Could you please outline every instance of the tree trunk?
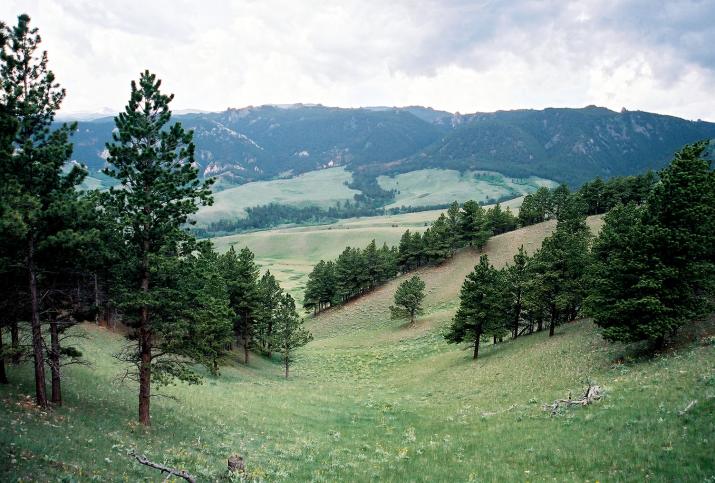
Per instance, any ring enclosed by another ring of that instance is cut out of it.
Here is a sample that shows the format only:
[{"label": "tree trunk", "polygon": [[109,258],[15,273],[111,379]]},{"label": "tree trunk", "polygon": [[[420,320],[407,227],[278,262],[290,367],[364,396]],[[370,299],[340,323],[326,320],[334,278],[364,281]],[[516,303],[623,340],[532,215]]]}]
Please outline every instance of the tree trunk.
[{"label": "tree trunk", "polygon": [[20,364],[21,354],[19,344],[19,329],[17,321],[13,321],[10,325],[11,341],[11,347],[13,354],[11,360],[14,365]]},{"label": "tree trunk", "polygon": [[40,311],[34,258],[35,246],[34,234],[28,238],[27,255],[27,263],[30,298],[31,313],[30,321],[31,325],[34,366],[36,397],[36,401],[37,405],[44,408],[47,407],[47,403],[45,383],[45,375],[43,342],[41,332]]},{"label": "tree trunk", "polygon": [[[140,355],[139,378],[139,420],[142,425],[150,427],[151,368],[152,356],[152,341],[151,332],[149,326],[149,313],[148,308],[145,304],[141,310],[141,315],[139,331],[139,345]],[[144,254],[142,262],[142,276],[141,289],[146,295],[149,290],[148,249],[148,242],[144,241]]]},{"label": "tree trunk", "polygon": [[93,275],[94,289],[94,302],[95,320],[95,324],[99,326],[99,319],[100,321],[99,312],[99,298],[98,277],[96,271]]},{"label": "tree trunk", "polygon": [[247,365],[249,362],[249,348],[250,340],[248,336],[245,336],[243,345],[244,349],[244,363]]},{"label": "tree trunk", "polygon": [[556,312],[555,307],[552,306],[551,311],[550,321],[549,328],[549,337],[551,337],[554,335],[556,319]]},{"label": "tree trunk", "polygon": [[272,319],[268,321],[267,334],[267,344],[266,342],[267,350],[267,354],[268,358],[271,358],[272,354],[272,346],[271,344],[273,328],[273,323]]},{"label": "tree trunk", "polygon": [[497,336],[495,335],[493,335],[493,345],[496,345],[497,343]]},{"label": "tree trunk", "polygon": [[60,347],[58,325],[57,318],[53,315],[50,322],[51,349],[49,354],[50,358],[51,380],[51,402],[58,406],[62,405],[61,383],[60,362]]},{"label": "tree trunk", "polygon": [[540,316],[539,319],[537,321],[537,332],[539,332],[543,330],[543,320]]},{"label": "tree trunk", "polygon": [[5,364],[5,360],[3,356],[3,338],[2,329],[0,326],[0,384],[8,384],[8,380],[7,378]]},{"label": "tree trunk", "polygon": [[474,346],[473,359],[477,360],[476,359],[478,358],[479,346],[480,342],[480,338],[478,335],[475,339],[474,344]]},{"label": "tree trunk", "polygon": [[289,373],[289,357],[287,352],[284,357],[285,371],[285,378],[288,379]]},{"label": "tree trunk", "polygon": [[[145,325],[140,330],[140,356],[139,379],[139,420],[142,425],[146,426],[150,426],[150,408],[151,386],[151,353],[152,347],[151,340],[151,336]],[[142,319],[144,321],[148,311],[146,307],[142,309]]]}]

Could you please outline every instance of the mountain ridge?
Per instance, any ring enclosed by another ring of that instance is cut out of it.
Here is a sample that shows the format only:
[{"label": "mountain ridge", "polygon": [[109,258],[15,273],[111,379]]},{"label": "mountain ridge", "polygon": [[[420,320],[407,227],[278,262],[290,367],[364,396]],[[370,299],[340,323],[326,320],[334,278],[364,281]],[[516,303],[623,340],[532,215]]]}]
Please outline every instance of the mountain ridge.
[{"label": "mountain ridge", "polygon": [[[178,114],[173,118],[195,132],[196,162],[203,176],[217,176],[222,187],[260,180],[291,176],[326,167],[344,166],[358,176],[372,179],[382,174],[395,174],[423,168],[474,169],[492,170],[511,176],[542,176],[575,186],[597,176],[607,177],[632,174],[664,166],[678,148],[698,140],[715,138],[715,123],[696,121],[642,111],[614,111],[603,107],[526,109],[460,114],[420,106],[348,108],[329,107],[321,105],[296,104],[288,106],[276,105],[253,106],[216,112]],[[106,117],[80,122],[74,137],[76,160],[86,164],[92,173],[100,171],[106,160],[105,143],[111,139],[114,118]]]}]

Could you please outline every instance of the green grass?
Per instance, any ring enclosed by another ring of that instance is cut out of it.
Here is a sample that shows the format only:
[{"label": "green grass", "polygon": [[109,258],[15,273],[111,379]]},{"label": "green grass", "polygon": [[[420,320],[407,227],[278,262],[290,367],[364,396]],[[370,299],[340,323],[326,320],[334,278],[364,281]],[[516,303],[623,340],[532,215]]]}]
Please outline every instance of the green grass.
[{"label": "green grass", "polygon": [[380,176],[377,183],[384,189],[393,189],[398,190],[395,201],[387,207],[412,206],[425,206],[449,203],[455,200],[462,202],[472,199],[481,202],[508,197],[515,198],[535,191],[541,186],[553,187],[557,185],[555,182],[537,177],[530,177],[521,179],[506,177],[499,173],[486,171],[469,171],[462,173],[454,170],[440,169],[425,169],[401,174],[392,177]]},{"label": "green grass", "polygon": [[[287,204],[295,206],[318,206],[326,208],[340,202],[351,201],[359,191],[348,188],[346,184],[352,179],[352,175],[343,166],[308,172],[292,178],[253,182],[216,192],[212,206],[202,208],[195,217],[198,226],[202,227],[213,221],[245,217],[245,208],[272,203]],[[461,174],[457,171],[442,169],[427,169],[402,174],[392,177],[380,176],[377,181],[383,188],[400,190],[396,200],[387,207],[440,205],[457,200],[461,202],[471,199],[482,201],[508,196],[515,198],[534,191],[540,186],[555,186],[555,182],[535,177],[521,179],[509,178],[495,172],[471,171]]]},{"label": "green grass", "polygon": [[339,201],[352,200],[359,191],[348,188],[345,184],[352,179],[352,175],[342,167],[338,167],[304,173],[293,178],[253,182],[224,190],[214,194],[214,202],[212,206],[202,208],[195,217],[198,226],[205,226],[212,221],[245,217],[245,208],[272,203],[287,204],[294,206],[315,206],[326,207],[333,206]]},{"label": "green grass", "polygon": [[[10,370],[12,385],[0,388],[0,481],[37,480],[159,481],[158,473],[135,464],[125,454],[132,447],[156,460],[187,469],[204,481],[222,478],[228,455],[241,453],[255,478],[278,481],[713,481],[715,468],[712,450],[715,439],[715,339],[700,338],[671,353],[642,361],[631,360],[622,346],[604,343],[589,320],[564,325],[552,339],[543,333],[494,346],[486,345],[476,363],[465,348],[447,345],[440,334],[456,309],[459,285],[480,254],[465,250],[448,264],[419,271],[426,284],[426,312],[412,328],[389,318],[389,307],[398,279],[353,303],[308,320],[316,339],[300,351],[290,380],[282,380],[280,362],[254,357],[249,367],[231,362],[218,378],[209,377],[199,386],[178,385],[161,391],[178,399],[153,399],[153,427],[147,431],[135,425],[136,389],[115,382],[122,369],[111,357],[123,344],[121,336],[88,325],[77,329],[89,336],[80,343],[91,366],[77,366],[66,369],[66,405],[48,413],[37,412],[24,398],[33,391],[30,364]],[[486,248],[495,264],[502,265],[520,242],[529,241],[531,250],[552,228],[549,223],[492,238]],[[582,390],[587,379],[605,388],[605,398],[592,406],[567,410],[552,418],[541,405]],[[697,401],[686,413],[681,412],[692,401]],[[599,218],[590,219],[597,228]]]},{"label": "green grass", "polygon": [[[345,219],[332,224],[313,226],[282,228],[214,238],[212,240],[218,252],[224,252],[234,245],[237,250],[246,246],[255,254],[257,263],[264,269],[270,269],[284,288],[290,291],[296,300],[302,301],[302,294],[309,274],[315,264],[321,259],[335,259],[348,246],[363,248],[374,238],[377,244],[397,245],[405,230],[422,231],[445,210],[432,210],[422,212],[403,214]],[[517,212],[523,198],[516,198],[502,204]]]}]

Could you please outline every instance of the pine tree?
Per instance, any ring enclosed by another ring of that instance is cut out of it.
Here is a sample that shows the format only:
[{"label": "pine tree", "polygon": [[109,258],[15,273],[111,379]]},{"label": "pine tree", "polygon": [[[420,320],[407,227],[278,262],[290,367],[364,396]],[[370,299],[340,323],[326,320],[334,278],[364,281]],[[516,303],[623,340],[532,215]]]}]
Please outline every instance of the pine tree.
[{"label": "pine tree", "polygon": [[[76,125],[64,125],[52,131],[54,116],[66,95],[56,82],[54,75],[48,68],[47,52],[37,53],[41,39],[36,28],[31,28],[29,15],[19,15],[17,27],[9,28],[3,25],[1,35],[4,46],[0,51],[1,104],[4,112],[5,140],[12,131],[12,153],[2,157],[3,189],[5,212],[14,217],[14,234],[23,244],[23,263],[25,268],[34,364],[36,403],[43,407],[47,405],[45,382],[45,360],[41,324],[42,309],[38,285],[42,270],[38,263],[38,250],[42,243],[62,229],[62,219],[56,216],[63,211],[61,204],[72,202],[75,189],[87,172],[77,165],[65,175],[63,168],[70,158],[72,149],[69,138]],[[11,123],[11,131],[6,130]]]},{"label": "pine tree", "polygon": [[410,254],[412,238],[410,230],[406,230],[401,237],[398,248],[398,264],[401,272],[405,272],[410,270]]},{"label": "pine tree", "polygon": [[293,355],[295,350],[305,345],[313,339],[309,331],[304,328],[303,320],[297,314],[293,298],[288,293],[282,297],[277,314],[275,328],[271,345],[282,355],[285,371],[285,378],[287,379],[289,375],[289,367],[294,362]]},{"label": "pine tree", "polygon": [[473,272],[466,277],[460,292],[460,305],[445,336],[447,342],[452,343],[469,342],[473,347],[473,358],[478,359],[479,348],[482,337],[497,336],[502,333],[504,327],[502,318],[503,310],[503,301],[500,295],[500,290],[497,272],[489,263],[488,255],[482,255]]},{"label": "pine tree", "polygon": [[263,351],[270,357],[272,353],[272,342],[274,326],[280,302],[283,295],[283,291],[274,276],[267,270],[258,283],[258,305],[256,320],[257,334],[260,345]]},{"label": "pine tree", "polygon": [[223,255],[221,263],[223,276],[226,284],[231,308],[235,312],[234,328],[236,339],[244,348],[244,363],[249,364],[249,353],[254,344],[253,337],[255,333],[255,324],[258,308],[258,283],[259,269],[254,259],[254,255],[246,246],[237,254],[233,246]]},{"label": "pine tree", "polygon": [[157,359],[158,354],[184,353],[183,347],[175,345],[177,341],[192,342],[176,336],[175,330],[184,330],[172,319],[164,320],[155,316],[154,312],[161,312],[169,301],[164,299],[165,291],[162,286],[153,287],[152,283],[164,283],[161,277],[163,268],[171,268],[177,258],[193,249],[193,236],[182,227],[201,204],[207,204],[211,202],[210,181],[200,182],[194,162],[194,146],[191,132],[186,132],[180,123],[170,124],[171,113],[168,105],[174,97],[162,94],[159,89],[162,83],[147,71],[141,74],[138,84],[132,81],[130,99],[124,111],[115,118],[116,128],[112,142],[106,145],[109,153],[107,174],[117,179],[123,188],[111,190],[108,200],[111,211],[119,216],[118,223],[122,230],[121,235],[128,248],[124,268],[122,305],[125,321],[131,329],[130,337],[136,344],[135,348],[126,352],[124,359],[137,367],[139,386],[139,419],[142,424],[149,425],[152,376],[162,383],[172,377],[192,380],[192,373],[182,370],[165,358]]},{"label": "pine tree", "polygon": [[454,201],[449,207],[447,211],[447,224],[449,233],[450,251],[450,256],[453,254],[455,250],[461,246],[461,240],[459,235],[460,231],[460,213],[461,209],[458,202]]},{"label": "pine tree", "polygon": [[589,267],[590,257],[589,253],[590,235],[579,200],[570,196],[561,203],[559,220],[555,232],[543,241],[541,249],[537,251],[532,260],[531,272],[536,282],[531,286],[540,295],[530,299],[538,305],[532,308],[542,312],[546,310],[549,320],[549,335],[553,337],[557,324],[575,318],[586,294],[586,274]]},{"label": "pine tree", "polygon": [[369,289],[374,288],[379,282],[381,274],[381,267],[380,258],[374,238],[363,251],[364,262],[366,267],[366,277]]},{"label": "pine tree", "polygon": [[422,305],[425,296],[424,292],[425,284],[418,276],[414,276],[400,283],[394,295],[394,305],[390,307],[391,315],[393,319],[408,318],[413,326],[416,316],[421,314],[423,310]]},{"label": "pine tree", "polygon": [[510,322],[510,328],[513,338],[519,337],[520,322],[523,314],[524,306],[524,295],[528,283],[529,271],[529,258],[522,245],[512,259],[514,263],[504,269],[505,293],[506,299],[507,317]]},{"label": "pine tree", "polygon": [[508,206],[506,210],[502,210],[500,204],[497,203],[495,206],[486,211],[486,215],[490,231],[494,234],[499,234],[514,230],[518,224],[518,220],[512,213]]},{"label": "pine tree", "polygon": [[[176,307],[169,310],[170,316],[181,315],[183,320],[176,319],[185,325],[185,331],[181,334],[177,327],[173,328],[174,345],[176,349],[176,354],[181,354],[190,362],[201,362],[214,376],[219,374],[219,360],[225,355],[233,337],[233,312],[229,305],[228,291],[222,275],[220,259],[209,244],[201,244],[198,251],[181,260],[176,292],[179,296],[179,303],[174,300]],[[183,335],[185,339],[175,340],[178,334]]]},{"label": "pine tree", "polygon": [[540,187],[537,191],[524,197],[518,216],[520,226],[526,226],[542,222],[551,216],[553,211],[552,196],[550,190],[546,187]]},{"label": "pine tree", "polygon": [[473,246],[481,250],[484,246],[489,238],[492,234],[484,209],[475,201],[470,200],[464,203],[463,210],[460,214],[460,231],[463,243],[466,245]]},{"label": "pine tree", "polygon": [[711,307],[710,299],[715,283],[715,189],[715,176],[702,156],[707,143],[698,143],[684,148],[660,174],[661,183],[653,189],[645,205],[639,208],[633,204],[614,208],[606,217],[604,227],[594,245],[593,254],[594,262],[590,280],[592,288],[587,301],[588,311],[602,329],[605,339],[629,342],[648,340],[652,347],[661,347],[667,338],[685,324],[705,314]]}]

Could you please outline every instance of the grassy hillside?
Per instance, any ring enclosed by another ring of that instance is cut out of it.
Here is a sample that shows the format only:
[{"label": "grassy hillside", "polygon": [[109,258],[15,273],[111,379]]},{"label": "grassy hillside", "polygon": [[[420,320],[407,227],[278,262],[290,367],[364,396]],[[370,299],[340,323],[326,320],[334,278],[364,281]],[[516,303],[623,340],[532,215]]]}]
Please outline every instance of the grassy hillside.
[{"label": "grassy hillside", "polygon": [[[120,336],[88,325],[77,330],[88,337],[80,343],[92,366],[67,369],[66,406],[49,413],[37,412],[23,395],[33,391],[30,365],[11,372],[12,386],[0,388],[0,481],[54,480],[159,480],[158,473],[135,464],[125,454],[132,447],[154,459],[187,469],[204,482],[222,477],[228,455],[240,452],[253,476],[270,481],[707,481],[715,475],[712,445],[715,435],[715,346],[711,339],[650,360],[634,362],[620,346],[603,343],[590,321],[580,321],[560,327],[552,339],[540,334],[485,348],[478,361],[471,361],[469,352],[445,343],[440,333],[454,312],[461,277],[471,269],[479,253],[464,250],[451,262],[419,272],[428,285],[427,311],[412,328],[389,319],[388,308],[397,280],[359,300],[309,321],[316,339],[300,351],[292,379],[282,380],[279,363],[255,357],[250,366],[232,365],[200,386],[177,386],[162,391],[178,399],[155,398],[152,429],[146,431],[133,423],[137,404],[134,389],[122,388],[115,380],[121,369],[110,356],[123,344]],[[543,224],[494,237],[485,249],[497,266],[506,262],[521,243],[533,250],[554,226]],[[586,378],[606,388],[605,398],[593,406],[569,410],[552,418],[540,405],[582,390]],[[591,218],[590,225],[597,228],[601,219]]]},{"label": "grassy hillside", "polygon": [[257,181],[221,191],[214,195],[214,202],[212,206],[203,207],[195,217],[198,226],[204,226],[210,222],[222,219],[233,219],[245,216],[245,208],[272,203],[287,204],[294,206],[305,206],[309,205],[325,207],[334,206],[338,201],[342,202],[353,199],[359,191],[348,188],[345,184],[352,179],[352,175],[342,167],[328,169],[309,172],[293,178],[265,181]]},{"label": "grassy hillside", "polygon": [[378,176],[378,183],[385,190],[398,190],[395,200],[388,208],[404,206],[428,206],[449,203],[455,200],[462,202],[472,199],[481,202],[487,202],[504,198],[515,198],[536,191],[540,186],[555,187],[557,183],[537,177],[531,177],[520,179],[506,177],[500,173],[484,171],[467,171],[463,173],[454,170],[438,169],[424,169],[391,176]]},{"label": "grassy hillside", "polygon": [[[297,300],[302,301],[302,294],[309,272],[320,259],[334,259],[348,246],[364,248],[374,238],[378,244],[397,245],[405,230],[422,231],[445,210],[431,210],[415,213],[346,219],[327,225],[276,229],[214,238],[213,241],[218,251],[223,252],[233,245],[237,250],[246,246],[253,251],[260,266],[271,270],[283,287],[290,291]],[[502,204],[517,212],[522,200],[521,196]]]}]

